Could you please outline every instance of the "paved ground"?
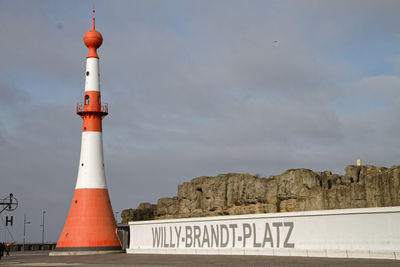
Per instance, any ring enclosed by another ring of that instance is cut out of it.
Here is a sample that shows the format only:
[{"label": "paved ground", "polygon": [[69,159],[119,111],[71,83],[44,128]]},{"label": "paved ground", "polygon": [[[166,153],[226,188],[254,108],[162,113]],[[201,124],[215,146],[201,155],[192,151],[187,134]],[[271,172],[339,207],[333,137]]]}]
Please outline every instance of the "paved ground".
[{"label": "paved ground", "polygon": [[227,266],[231,267],[236,266],[275,266],[280,267],[295,266],[297,267],[310,266],[336,267],[343,266],[377,267],[382,266],[388,267],[395,266],[400,266],[400,261],[390,260],[349,259],[317,258],[293,257],[278,257],[256,256],[222,256],[204,255],[200,256],[190,255],[135,255],[122,253],[118,254],[97,255],[85,256],[48,256],[48,252],[39,251],[41,252],[15,252],[7,257],[3,257],[0,261],[0,266],[8,266],[12,267],[27,266],[88,266],[92,267],[97,266],[103,267],[108,266],[112,267],[135,266]]}]

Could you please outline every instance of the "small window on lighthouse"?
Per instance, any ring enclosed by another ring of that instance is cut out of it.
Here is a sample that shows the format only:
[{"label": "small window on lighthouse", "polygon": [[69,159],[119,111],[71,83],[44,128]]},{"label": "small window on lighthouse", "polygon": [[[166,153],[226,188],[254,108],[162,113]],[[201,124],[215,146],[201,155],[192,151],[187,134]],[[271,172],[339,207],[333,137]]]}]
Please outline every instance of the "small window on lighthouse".
[{"label": "small window on lighthouse", "polygon": [[85,105],[89,105],[89,95],[85,95]]},{"label": "small window on lighthouse", "polygon": [[90,72],[89,74],[89,71],[86,71],[86,76],[89,76]]}]

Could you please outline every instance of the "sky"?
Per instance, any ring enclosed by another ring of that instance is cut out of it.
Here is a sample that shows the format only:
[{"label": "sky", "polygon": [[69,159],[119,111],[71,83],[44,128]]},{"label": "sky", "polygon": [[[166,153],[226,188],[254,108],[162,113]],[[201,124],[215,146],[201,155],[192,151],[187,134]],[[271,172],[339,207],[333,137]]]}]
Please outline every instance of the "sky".
[{"label": "sky", "polygon": [[366,164],[390,167],[400,163],[400,55],[400,1],[338,0],[333,1],[305,0],[294,1],[194,0],[79,1],[75,0],[43,1],[0,0],[0,199],[13,192],[20,204],[16,211],[0,213],[1,220],[14,215],[14,226],[7,229],[0,220],[0,240],[22,242],[24,213],[30,223],[26,225],[26,242],[41,242],[42,211],[45,211],[45,242],[56,242],[65,222],[74,191],[79,161],[82,119],[75,113],[76,103],[83,99],[87,49],[83,43],[82,37],[91,27],[92,5],[96,6],[96,28],[103,36],[103,45],[99,48],[102,100],[109,104],[109,114],[103,121],[103,135],[106,178],[114,211],[119,218],[123,209],[136,208],[140,202],[156,203],[158,198],[176,196],[178,184],[199,176],[212,176],[230,172],[258,174],[264,177],[280,174],[290,168],[307,168],[317,171],[329,170],[343,175],[344,168],[360,159]]}]

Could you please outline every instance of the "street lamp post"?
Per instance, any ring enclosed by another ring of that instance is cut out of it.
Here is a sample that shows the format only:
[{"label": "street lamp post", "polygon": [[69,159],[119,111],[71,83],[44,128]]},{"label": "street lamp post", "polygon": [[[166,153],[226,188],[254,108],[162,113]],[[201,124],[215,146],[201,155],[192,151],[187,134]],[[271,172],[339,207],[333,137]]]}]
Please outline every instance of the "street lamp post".
[{"label": "street lamp post", "polygon": [[23,245],[22,249],[24,252],[25,248],[25,244],[26,230],[26,225],[31,223],[29,222],[27,222],[26,219],[26,215],[24,212],[24,222],[23,237]]},{"label": "street lamp post", "polygon": [[44,219],[46,212],[47,211],[43,211],[42,214],[42,225],[40,225],[42,228],[42,244],[44,244],[44,227],[45,229]]}]

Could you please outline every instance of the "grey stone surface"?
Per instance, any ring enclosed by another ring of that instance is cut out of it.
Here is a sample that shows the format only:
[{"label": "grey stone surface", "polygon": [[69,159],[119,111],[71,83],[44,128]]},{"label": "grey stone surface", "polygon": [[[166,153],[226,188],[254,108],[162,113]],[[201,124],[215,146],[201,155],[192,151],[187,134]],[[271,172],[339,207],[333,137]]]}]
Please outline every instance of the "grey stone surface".
[{"label": "grey stone surface", "polygon": [[109,266],[107,267],[116,266],[216,266],[276,266],[285,267],[289,266],[293,267],[306,266],[323,266],[328,267],[351,266],[374,267],[383,266],[387,267],[394,266],[399,266],[399,261],[393,260],[359,259],[321,258],[294,257],[252,256],[207,255],[167,255],[145,254],[136,255],[123,253],[113,254],[70,256],[49,256],[42,252],[33,252],[29,253],[13,252],[11,256],[3,257],[0,261],[0,266],[16,267],[23,266]]},{"label": "grey stone surface", "polygon": [[185,183],[178,185],[178,193],[176,197],[159,199],[156,205],[148,203],[142,203],[135,209],[127,209],[122,212],[122,222],[156,219],[179,218],[210,216],[299,211],[375,207],[400,206],[400,165],[389,168],[372,166],[358,166],[350,165],[345,168],[345,175],[332,174],[330,171],[314,172],[308,169],[290,169],[280,175],[263,178],[248,174],[231,173],[223,174],[213,177],[202,176]]}]

